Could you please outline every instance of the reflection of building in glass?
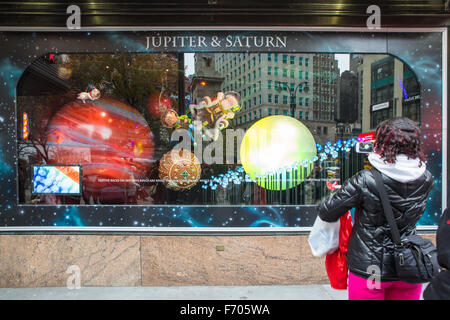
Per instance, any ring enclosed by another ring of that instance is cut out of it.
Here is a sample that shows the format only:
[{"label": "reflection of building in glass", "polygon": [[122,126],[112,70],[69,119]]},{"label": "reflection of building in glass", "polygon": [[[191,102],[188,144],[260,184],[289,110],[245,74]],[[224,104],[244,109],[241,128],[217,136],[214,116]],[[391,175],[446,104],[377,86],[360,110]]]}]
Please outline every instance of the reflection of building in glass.
[{"label": "reflection of building in glass", "polygon": [[360,125],[359,116],[360,114],[358,100],[358,78],[354,72],[346,70],[342,73],[339,79],[338,101],[335,117],[336,123],[336,137],[342,139],[347,139],[353,137],[356,133],[360,133]]},{"label": "reflection of building in glass", "polygon": [[[236,91],[240,94],[242,109],[237,114],[232,123],[236,127],[246,129],[260,118],[272,115],[293,115],[307,126],[314,135],[317,142],[322,144],[334,138],[334,123],[329,122],[333,119],[332,113],[335,109],[330,105],[336,103],[336,88],[326,91],[326,98],[327,111],[319,114],[317,119],[313,113],[313,94],[312,90],[315,74],[313,64],[314,54],[294,54],[272,53],[263,54],[249,53],[229,54],[215,54],[215,68],[225,79],[221,87],[222,91]],[[328,69],[323,68],[319,70],[324,84],[326,80],[335,84],[336,75]],[[332,55],[326,55],[329,62],[327,67],[337,69],[337,62]],[[327,118],[320,119],[321,114],[327,114]]]},{"label": "reflection of building in glass", "polygon": [[421,101],[420,96],[420,87],[417,79],[415,75],[411,69],[404,63],[403,78],[403,86],[402,105],[403,107],[402,112],[402,116],[407,117],[419,123],[420,125],[420,105]]},{"label": "reflection of building in glass", "polygon": [[286,54],[272,53],[264,54],[241,53],[237,54],[216,54],[216,70],[226,78],[221,87],[223,91],[235,91],[240,94],[242,108],[234,121],[235,126],[247,128],[255,121],[260,118],[272,115],[291,115],[291,110],[295,107],[295,117],[301,120],[311,120],[312,95],[309,89],[312,83],[312,54]]},{"label": "reflection of building in glass", "polygon": [[337,104],[337,96],[338,90],[337,85],[339,76],[338,63],[333,54],[314,54],[314,79],[313,98],[314,120],[326,120],[330,121],[334,120],[334,114]]},{"label": "reflection of building in glass", "polygon": [[216,96],[217,92],[220,91],[221,85],[224,79],[223,76],[216,71],[215,64],[214,53],[197,53],[194,55],[195,59],[195,74],[192,78],[191,82],[190,91],[192,95],[192,103],[197,104],[202,100],[204,96],[208,96],[212,97]]},{"label": "reflection of building in glass", "polygon": [[358,119],[358,79],[356,75],[351,71],[344,71],[341,75],[339,81],[339,88],[338,92],[339,102],[337,106],[335,118],[336,122],[349,123],[355,123]]},{"label": "reflection of building in glass", "polygon": [[338,102],[338,85],[339,73],[338,64],[334,54],[314,54],[313,61],[313,118],[315,121],[319,121],[316,126],[317,134],[322,135],[323,139],[319,139],[319,143],[324,143],[327,141],[334,141],[336,132],[335,113]]},{"label": "reflection of building in glass", "polygon": [[362,110],[362,132],[373,131],[379,123],[388,118],[404,116],[416,121],[420,123],[420,91],[418,82],[413,72],[403,63],[399,60],[387,55],[365,55],[359,61],[358,71],[361,94]]},{"label": "reflection of building in glass", "polygon": [[364,55],[358,54],[350,54],[350,72],[352,72],[356,75],[357,79],[357,120],[355,121],[353,130],[356,133],[362,133],[362,120],[363,98],[363,82],[362,84],[363,76],[363,68],[359,66],[362,64]]}]

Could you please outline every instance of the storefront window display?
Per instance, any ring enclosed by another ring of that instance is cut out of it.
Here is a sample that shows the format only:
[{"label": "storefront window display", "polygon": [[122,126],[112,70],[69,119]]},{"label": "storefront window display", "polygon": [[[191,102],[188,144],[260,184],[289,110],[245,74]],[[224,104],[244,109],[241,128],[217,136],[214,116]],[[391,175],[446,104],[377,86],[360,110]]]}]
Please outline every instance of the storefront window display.
[{"label": "storefront window display", "polygon": [[[153,32],[116,33],[102,32],[48,34],[39,32],[32,35],[3,32],[2,37],[12,43],[11,51],[26,40],[28,44],[23,54],[34,49],[36,54],[25,56],[11,54],[2,60],[3,98],[3,123],[15,123],[14,130],[3,131],[3,179],[9,179],[10,185],[2,184],[6,211],[0,216],[4,226],[175,227],[310,227],[314,221],[316,205],[329,195],[332,189],[365,166],[365,154],[356,152],[355,145],[359,135],[373,131],[378,123],[390,117],[406,116],[418,122],[422,128],[429,169],[437,179],[422,225],[433,226],[442,206],[442,103],[441,32],[408,34],[411,49],[401,53],[400,44],[407,40],[400,34],[386,34],[390,39],[390,51],[380,45],[384,39],[371,35],[367,47],[354,40],[365,33],[287,32],[270,35],[266,32],[257,32],[251,37],[223,31],[190,35],[166,31],[163,36]],[[427,62],[416,58],[420,54],[427,57]],[[300,45],[299,38],[304,39],[309,46]]]}]

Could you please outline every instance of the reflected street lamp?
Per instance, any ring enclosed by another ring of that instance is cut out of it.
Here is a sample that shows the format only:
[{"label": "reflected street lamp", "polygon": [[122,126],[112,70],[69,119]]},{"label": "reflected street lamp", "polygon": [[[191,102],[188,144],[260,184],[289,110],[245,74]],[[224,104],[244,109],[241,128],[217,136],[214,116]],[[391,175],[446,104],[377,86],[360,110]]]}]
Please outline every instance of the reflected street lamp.
[{"label": "reflected street lamp", "polygon": [[281,87],[276,88],[277,91],[280,92],[284,90],[286,90],[290,95],[290,108],[291,116],[295,118],[296,102],[296,92],[303,84],[307,84],[306,85],[304,89],[307,93],[309,91],[308,82],[309,81],[302,81],[293,89],[289,86],[288,86],[287,82],[280,83]]}]

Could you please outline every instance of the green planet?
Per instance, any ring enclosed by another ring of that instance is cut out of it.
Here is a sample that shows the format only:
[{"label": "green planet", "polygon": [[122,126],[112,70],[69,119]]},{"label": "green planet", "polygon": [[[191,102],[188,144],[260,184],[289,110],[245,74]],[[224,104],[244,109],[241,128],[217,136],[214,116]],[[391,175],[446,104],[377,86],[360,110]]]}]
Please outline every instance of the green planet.
[{"label": "green planet", "polygon": [[313,166],[312,159],[317,156],[316,144],[313,136],[307,127],[300,121],[292,117],[280,115],[276,115],[263,118],[252,125],[246,132],[241,143],[240,150],[240,159],[246,173],[260,186],[269,190],[285,190],[296,186],[309,176]]}]

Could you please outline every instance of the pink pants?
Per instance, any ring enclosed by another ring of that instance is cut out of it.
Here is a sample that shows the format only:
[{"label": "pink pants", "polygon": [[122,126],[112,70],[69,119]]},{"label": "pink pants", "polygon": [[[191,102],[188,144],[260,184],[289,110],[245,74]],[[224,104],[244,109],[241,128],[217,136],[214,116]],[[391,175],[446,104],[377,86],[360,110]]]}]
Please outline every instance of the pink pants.
[{"label": "pink pants", "polygon": [[422,284],[412,284],[401,281],[383,282],[378,282],[376,283],[355,275],[349,272],[348,283],[348,296],[349,300],[419,300],[421,295],[422,288]]}]

